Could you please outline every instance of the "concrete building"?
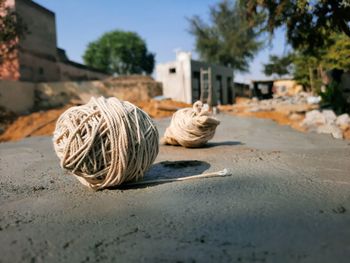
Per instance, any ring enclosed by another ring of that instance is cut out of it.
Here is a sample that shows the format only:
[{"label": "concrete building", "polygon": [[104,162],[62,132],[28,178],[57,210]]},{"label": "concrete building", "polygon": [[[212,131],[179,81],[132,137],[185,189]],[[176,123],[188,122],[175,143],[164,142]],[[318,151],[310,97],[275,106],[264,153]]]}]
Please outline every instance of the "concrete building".
[{"label": "concrete building", "polygon": [[302,91],[303,91],[303,86],[297,83],[297,81],[293,79],[278,79],[273,81],[273,88],[274,94],[278,95],[279,96],[292,96]]},{"label": "concrete building", "polygon": [[303,91],[303,86],[297,83],[297,81],[293,79],[287,78],[283,78],[285,79],[265,80],[253,80],[251,85],[252,89],[252,95],[260,99],[269,99],[273,97],[273,95],[280,96],[292,96],[302,91]]},{"label": "concrete building", "polygon": [[233,80],[233,70],[227,67],[215,65],[193,60],[190,53],[186,52],[179,52],[176,56],[176,61],[163,64],[158,64],[156,67],[156,80],[163,84],[163,95],[172,99],[188,103],[192,103],[202,98],[202,99],[207,100],[208,95],[212,94],[211,97],[212,100],[211,105],[224,104],[232,104],[234,99]]},{"label": "concrete building", "polygon": [[70,61],[65,54],[64,50],[57,48],[57,41],[55,13],[30,0],[6,0],[6,5],[17,12],[28,28],[28,33],[23,37],[17,39],[18,43],[18,47],[5,62],[0,65],[0,79],[11,80],[17,80],[35,82],[70,80],[84,80],[101,79],[107,77],[108,75],[98,70],[90,68],[81,64]]},{"label": "concrete building", "polygon": [[234,81],[234,86],[235,96],[238,97],[244,97],[248,98],[252,97],[252,90],[250,85],[245,83],[235,82]]},{"label": "concrete building", "polygon": [[253,97],[257,97],[259,99],[271,99],[273,96],[273,85],[274,81],[272,80],[253,80],[251,85],[252,87],[252,95]]}]

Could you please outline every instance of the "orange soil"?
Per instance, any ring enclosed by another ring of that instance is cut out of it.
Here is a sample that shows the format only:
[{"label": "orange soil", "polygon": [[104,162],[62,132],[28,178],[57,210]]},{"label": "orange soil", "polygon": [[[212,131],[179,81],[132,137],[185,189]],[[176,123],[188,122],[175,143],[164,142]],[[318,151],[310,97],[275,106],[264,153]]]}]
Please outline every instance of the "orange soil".
[{"label": "orange soil", "polygon": [[4,133],[0,135],[0,142],[9,141],[15,141],[24,138],[32,136],[47,135],[52,134],[54,130],[56,121],[58,118],[69,106],[67,106],[62,108],[45,111],[32,113],[32,114],[21,116],[14,121],[11,125],[9,125]]},{"label": "orange soil", "polygon": [[240,104],[248,102],[252,99],[248,98],[242,97],[236,97],[235,102],[236,104]]},{"label": "orange soil", "polygon": [[[278,110],[268,111],[249,112],[250,105],[245,104],[251,100],[247,98],[242,98],[238,97],[236,100],[236,104],[232,105],[223,105],[219,107],[220,110],[229,114],[237,116],[247,117],[251,117],[269,119],[276,121],[279,125],[288,125],[295,129],[299,131],[305,132],[305,130],[300,124],[304,118],[305,114],[298,113],[293,115],[293,118],[290,117],[290,111],[296,106],[300,108],[304,105],[292,105],[280,107]],[[315,107],[306,105],[303,107],[306,110],[310,110]]]},{"label": "orange soil", "polygon": [[172,116],[173,113],[179,109],[187,107],[192,107],[192,105],[186,103],[175,101],[168,99],[166,100],[159,101],[155,100],[145,101],[136,102],[135,104],[139,107],[145,111],[153,118],[159,118],[168,117]]},{"label": "orange soil", "polygon": [[344,139],[350,140],[350,128],[347,128],[343,133]]},{"label": "orange soil", "polygon": [[305,129],[300,125],[301,122],[304,118],[304,114],[298,114],[298,115],[296,119],[292,119],[287,115],[283,113],[276,111],[262,111],[258,112],[238,112],[234,113],[230,112],[230,114],[238,116],[259,118],[270,119],[277,122],[278,124],[283,125],[288,125],[295,129],[299,131],[303,131],[304,133]]},{"label": "orange soil", "polygon": [[[9,141],[14,141],[22,139],[27,137],[43,135],[52,135],[55,128],[56,121],[61,114],[72,105],[68,105],[62,108],[49,110],[40,112],[36,112],[28,115],[17,118],[12,124],[8,125],[4,133],[0,135],[0,142]],[[159,101],[153,100],[135,103],[137,106],[141,108],[145,111],[153,118],[157,118],[168,117],[172,115],[177,109],[190,106],[189,104],[174,101],[170,100]]]}]

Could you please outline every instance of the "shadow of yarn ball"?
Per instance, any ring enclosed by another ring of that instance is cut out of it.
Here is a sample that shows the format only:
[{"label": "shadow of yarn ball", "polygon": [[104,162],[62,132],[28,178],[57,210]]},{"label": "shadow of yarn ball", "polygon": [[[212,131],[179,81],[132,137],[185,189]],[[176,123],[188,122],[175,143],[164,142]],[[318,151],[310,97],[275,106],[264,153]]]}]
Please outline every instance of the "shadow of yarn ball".
[{"label": "shadow of yarn ball", "polygon": [[243,145],[245,144],[239,141],[222,141],[220,142],[209,142],[202,147],[203,148],[209,148],[221,146],[234,146]]},{"label": "shadow of yarn ball", "polygon": [[165,161],[158,163],[164,167],[178,169],[189,167],[192,167],[201,166],[203,162],[196,160],[192,160],[188,161],[187,160],[183,161],[172,161],[174,162],[169,161]]}]

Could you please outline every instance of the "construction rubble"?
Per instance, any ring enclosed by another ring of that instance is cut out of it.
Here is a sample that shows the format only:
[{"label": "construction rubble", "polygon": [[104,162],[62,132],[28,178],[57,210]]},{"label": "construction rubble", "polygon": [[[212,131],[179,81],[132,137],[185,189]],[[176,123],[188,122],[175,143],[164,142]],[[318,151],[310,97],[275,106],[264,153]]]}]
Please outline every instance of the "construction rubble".
[{"label": "construction rubble", "polygon": [[305,118],[302,122],[302,125],[307,131],[320,133],[331,134],[334,138],[341,139],[345,137],[349,138],[350,128],[350,118],[348,114],[344,114],[337,116],[335,114],[332,110],[325,110],[321,111],[317,110],[314,110],[306,113]]},{"label": "construction rubble", "polygon": [[221,110],[237,116],[250,117],[254,117],[271,119],[283,125],[288,125],[295,129],[305,132],[316,132],[322,134],[331,134],[334,138],[341,139],[350,139],[350,118],[348,114],[343,114],[338,116],[330,109],[320,110],[319,107],[320,98],[309,93],[301,92],[293,96],[276,96],[271,99],[263,100],[243,98],[237,98],[236,104],[228,106],[220,106],[219,109]]}]

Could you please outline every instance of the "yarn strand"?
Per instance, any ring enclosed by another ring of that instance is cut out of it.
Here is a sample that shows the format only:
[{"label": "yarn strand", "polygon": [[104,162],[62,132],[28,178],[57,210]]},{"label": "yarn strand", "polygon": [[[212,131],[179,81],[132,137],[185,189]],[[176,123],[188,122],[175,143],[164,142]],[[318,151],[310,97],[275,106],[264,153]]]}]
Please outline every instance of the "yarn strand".
[{"label": "yarn strand", "polygon": [[232,173],[226,168],[224,169],[216,172],[201,174],[189,176],[177,178],[163,178],[151,180],[147,180],[135,182],[133,182],[125,184],[125,186],[135,186],[148,185],[160,183],[165,183],[169,182],[182,181],[198,179],[218,177],[223,177],[232,175]]}]

